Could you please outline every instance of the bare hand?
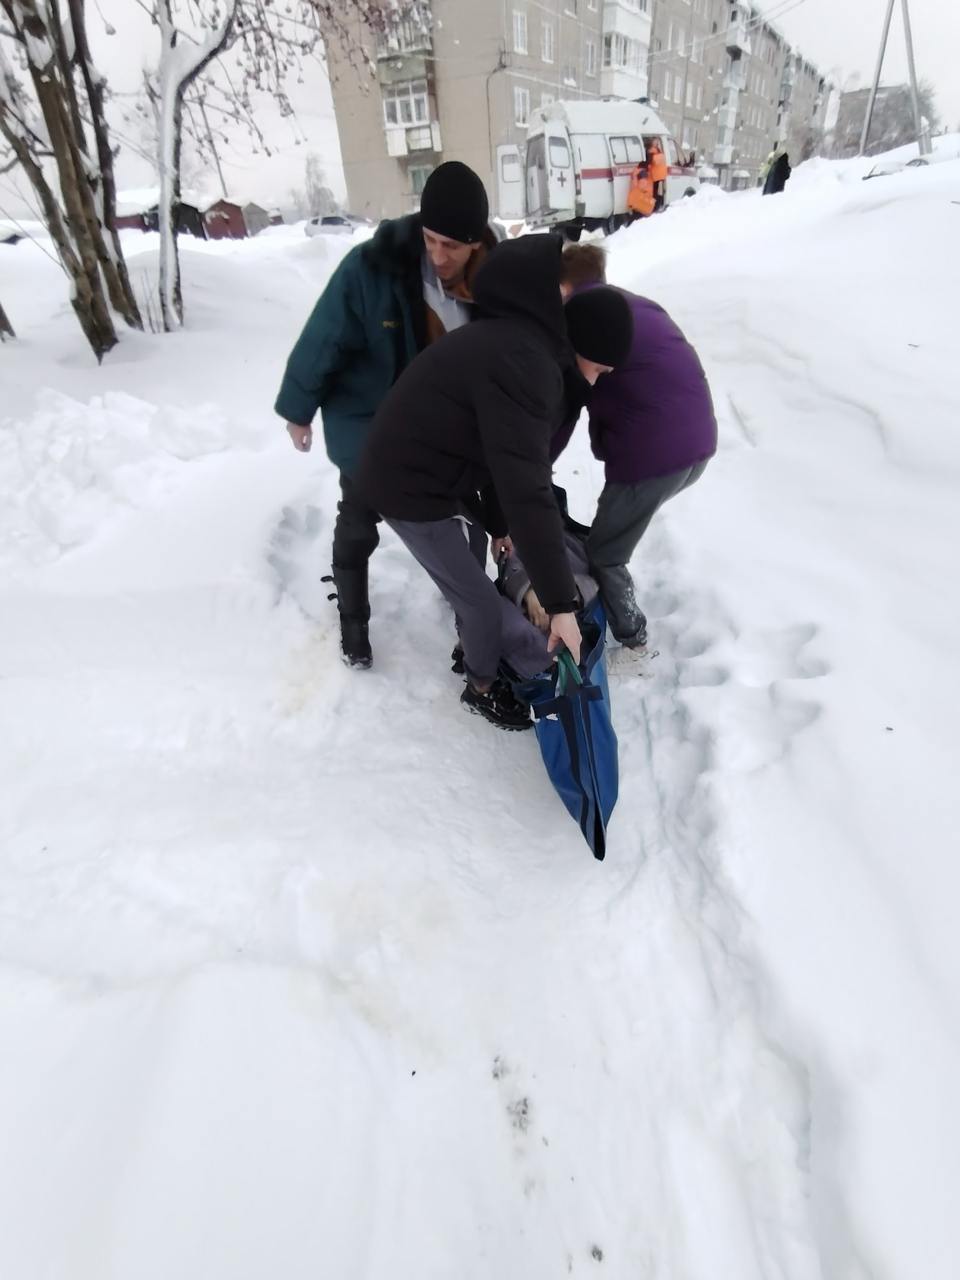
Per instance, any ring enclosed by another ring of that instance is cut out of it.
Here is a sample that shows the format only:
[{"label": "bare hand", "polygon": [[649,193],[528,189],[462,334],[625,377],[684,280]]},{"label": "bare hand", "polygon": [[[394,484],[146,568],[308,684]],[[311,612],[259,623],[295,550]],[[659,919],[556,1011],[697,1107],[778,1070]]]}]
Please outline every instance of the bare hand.
[{"label": "bare hand", "polygon": [[530,622],[544,633],[550,629],[550,617],[543,608],[533,588],[529,588],[523,598],[523,607]]},{"label": "bare hand", "polygon": [[554,652],[562,644],[566,646],[574,660],[578,665],[580,660],[581,634],[574,612],[566,612],[553,615],[550,619],[550,631],[548,645],[548,652]]},{"label": "bare hand", "polygon": [[494,562],[498,564],[502,555],[512,555],[514,551],[514,545],[509,535],[501,538],[493,538],[491,541],[491,552]]},{"label": "bare hand", "polygon": [[287,429],[296,450],[303,452],[309,452],[312,445],[312,427],[308,426],[302,426],[287,422]]}]

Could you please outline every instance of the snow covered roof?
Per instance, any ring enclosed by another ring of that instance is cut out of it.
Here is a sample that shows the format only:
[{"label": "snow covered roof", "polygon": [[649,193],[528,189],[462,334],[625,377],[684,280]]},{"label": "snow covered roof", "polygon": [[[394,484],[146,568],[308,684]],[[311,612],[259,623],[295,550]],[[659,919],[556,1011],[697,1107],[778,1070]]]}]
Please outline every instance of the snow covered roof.
[{"label": "snow covered roof", "polygon": [[546,120],[556,120],[564,122],[571,133],[607,133],[640,134],[647,132],[669,133],[664,123],[651,105],[625,100],[586,100],[582,101],[558,101],[540,108],[532,113],[530,126],[531,132]]},{"label": "snow covered roof", "polygon": [[[127,190],[117,193],[117,214],[122,217],[145,213],[158,206],[160,191],[159,186]],[[194,190],[181,190],[181,202],[203,212],[219,201],[221,196],[204,195]]]}]

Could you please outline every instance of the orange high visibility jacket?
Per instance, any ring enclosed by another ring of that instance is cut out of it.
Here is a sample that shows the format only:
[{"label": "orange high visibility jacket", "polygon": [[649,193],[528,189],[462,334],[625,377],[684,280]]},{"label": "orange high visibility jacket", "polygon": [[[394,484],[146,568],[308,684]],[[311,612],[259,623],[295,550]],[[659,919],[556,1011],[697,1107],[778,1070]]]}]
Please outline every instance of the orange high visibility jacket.
[{"label": "orange high visibility jacket", "polygon": [[628,210],[643,216],[648,216],[654,212],[655,202],[653,183],[646,165],[641,164],[634,169],[628,194],[627,203]]},{"label": "orange high visibility jacket", "polygon": [[668,175],[668,166],[663,151],[656,142],[652,142],[648,150],[648,160],[650,177],[653,183],[665,181]]}]

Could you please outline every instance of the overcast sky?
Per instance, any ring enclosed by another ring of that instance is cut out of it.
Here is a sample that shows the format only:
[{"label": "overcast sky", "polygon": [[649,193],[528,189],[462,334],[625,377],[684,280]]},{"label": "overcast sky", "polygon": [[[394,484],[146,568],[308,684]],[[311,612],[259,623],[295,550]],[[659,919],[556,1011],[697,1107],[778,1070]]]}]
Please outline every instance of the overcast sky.
[{"label": "overcast sky", "polygon": [[[859,72],[864,88],[872,82],[888,0],[762,0],[761,7],[790,41],[825,73],[834,72],[841,86],[846,76]],[[918,76],[931,81],[936,89],[938,106],[944,123],[955,129],[960,125],[960,0],[909,0]],[[906,81],[907,70],[900,0],[896,0],[894,17],[884,68],[884,83]]]}]

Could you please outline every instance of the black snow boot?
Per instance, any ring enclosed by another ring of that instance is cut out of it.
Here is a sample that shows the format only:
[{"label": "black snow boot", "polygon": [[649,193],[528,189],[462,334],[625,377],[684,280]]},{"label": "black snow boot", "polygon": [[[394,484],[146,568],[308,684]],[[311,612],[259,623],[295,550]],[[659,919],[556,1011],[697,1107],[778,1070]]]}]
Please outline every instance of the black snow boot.
[{"label": "black snow boot", "polygon": [[519,731],[532,728],[529,706],[516,698],[509,684],[499,676],[485,693],[478,691],[468,682],[461,696],[461,703],[473,714],[480,715],[498,728],[509,731]]},{"label": "black snow boot", "polygon": [[451,654],[451,671],[456,674],[465,675],[464,656],[465,658],[463,647],[458,641]]},{"label": "black snow boot", "polygon": [[332,577],[323,580],[333,582],[337,590],[329,598],[337,600],[341,632],[341,655],[345,664],[353,668],[366,669],[372,666],[372,652],[370,644],[368,627],[370,615],[368,588],[368,568],[354,569],[340,568],[334,565]]}]

